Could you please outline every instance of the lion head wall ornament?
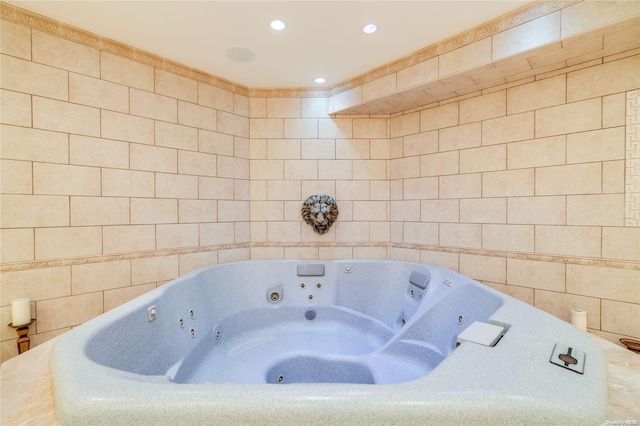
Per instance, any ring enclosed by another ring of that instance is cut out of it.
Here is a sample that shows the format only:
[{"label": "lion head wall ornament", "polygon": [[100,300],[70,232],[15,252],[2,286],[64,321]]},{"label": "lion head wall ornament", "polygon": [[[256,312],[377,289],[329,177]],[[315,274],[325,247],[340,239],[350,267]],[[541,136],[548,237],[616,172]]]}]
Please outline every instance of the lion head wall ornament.
[{"label": "lion head wall ornament", "polygon": [[302,216],[306,223],[311,225],[315,231],[320,234],[326,233],[337,218],[339,211],[335,200],[331,196],[325,195],[312,195],[304,201],[301,212]]}]

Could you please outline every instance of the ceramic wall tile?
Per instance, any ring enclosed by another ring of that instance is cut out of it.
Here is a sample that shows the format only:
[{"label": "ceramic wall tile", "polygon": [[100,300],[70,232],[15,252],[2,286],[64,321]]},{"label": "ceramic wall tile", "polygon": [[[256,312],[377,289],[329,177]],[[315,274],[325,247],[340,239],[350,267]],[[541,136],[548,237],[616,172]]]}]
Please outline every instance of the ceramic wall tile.
[{"label": "ceramic wall tile", "polygon": [[2,114],[0,117],[0,122],[3,124],[8,124],[26,127],[31,127],[32,121],[31,112],[32,110],[31,99],[30,95],[8,90],[0,90],[0,106],[2,109]]},{"label": "ceramic wall tile", "polygon": [[138,285],[106,290],[104,292],[104,313],[118,306],[143,294],[156,288],[155,283]]},{"label": "ceramic wall tile", "polygon": [[20,229],[0,229],[0,259],[3,263],[7,262],[34,261],[34,231],[30,228],[24,228]]},{"label": "ceramic wall tile", "polygon": [[69,160],[70,164],[90,166],[95,166],[125,169],[129,167],[129,143],[117,141],[107,139],[70,135],[69,138]]},{"label": "ceramic wall tile", "polygon": [[459,158],[460,156],[459,151],[449,151],[445,152],[425,155],[420,156],[420,170],[421,176],[430,176],[453,175],[459,173]]},{"label": "ceramic wall tile", "polygon": [[507,89],[507,114],[511,115],[521,112],[532,111],[565,103],[566,99],[566,75],[562,74],[557,76],[517,86]]},{"label": "ceramic wall tile", "polygon": [[346,159],[350,159],[354,160],[359,159],[365,159],[369,158],[369,151],[370,145],[368,139],[336,139],[335,145],[336,147],[336,159],[342,160]]},{"label": "ceramic wall tile", "polygon": [[71,270],[69,266],[58,266],[60,267],[34,269],[29,270],[2,272],[2,280],[3,288],[0,296],[1,306],[11,305],[12,300],[27,297],[33,301],[37,301],[67,296],[71,295]]},{"label": "ceramic wall tile", "polygon": [[582,132],[601,128],[602,116],[602,102],[600,98],[596,98],[588,100],[570,103],[553,107],[537,110],[535,118],[535,133],[537,137],[543,137],[571,133]]},{"label": "ceramic wall tile", "polygon": [[130,114],[173,123],[177,123],[177,100],[166,96],[160,95],[132,88],[130,90]]},{"label": "ceramic wall tile", "polygon": [[203,129],[214,131],[216,130],[216,110],[208,107],[202,106],[189,102],[178,100],[178,124]]},{"label": "ceramic wall tile", "polygon": [[509,258],[507,261],[507,284],[565,293],[565,285],[566,265],[559,263],[555,263],[532,260]]},{"label": "ceramic wall tile", "polygon": [[482,226],[479,224],[467,224],[445,223],[439,223],[439,245],[447,247],[481,248],[482,244]]},{"label": "ceramic wall tile", "polygon": [[640,228],[635,227],[604,227],[602,237],[602,257],[612,259],[627,259],[636,261],[640,260],[640,246],[637,241],[640,241]]},{"label": "ceramic wall tile", "polygon": [[198,104],[213,108],[217,110],[233,113],[234,109],[234,98],[233,93],[227,91],[198,81]]},{"label": "ceramic wall tile", "polygon": [[79,325],[103,313],[103,292],[92,292],[83,294],[53,299],[38,301],[36,305],[38,320],[38,332],[42,333],[60,328]]},{"label": "ceramic wall tile", "polygon": [[531,139],[534,137],[534,112],[527,112],[483,121],[482,126],[482,145],[489,145]]},{"label": "ceramic wall tile", "polygon": [[96,108],[79,105],[46,98],[36,97],[32,97],[33,113],[33,126],[40,129],[71,133],[89,136],[100,136],[100,110]]},{"label": "ceramic wall tile", "polygon": [[492,93],[460,101],[459,108],[459,120],[461,124],[485,120],[505,116],[506,114],[506,91],[498,91]]},{"label": "ceramic wall tile", "polygon": [[479,281],[489,281],[497,283],[506,283],[507,263],[506,264],[507,259],[503,258],[484,256],[461,254],[459,257],[459,272],[472,278]]},{"label": "ceramic wall tile", "polygon": [[423,110],[420,113],[420,131],[424,132],[441,128],[454,126],[459,124],[458,119],[458,112],[459,108],[458,103],[452,103]]},{"label": "ceramic wall tile", "polygon": [[131,253],[151,250],[155,249],[155,225],[125,225],[121,226],[103,226],[103,254]]},{"label": "ceramic wall tile", "polygon": [[249,179],[249,160],[241,158],[222,156],[217,156],[217,167],[216,174],[220,177],[238,179]]},{"label": "ceramic wall tile", "polygon": [[[39,228],[35,229],[35,260],[59,259],[77,257],[85,257],[98,255],[102,254],[102,228],[99,226],[85,226],[81,227]],[[73,244],[68,243],[73,240]]]},{"label": "ceramic wall tile", "polygon": [[178,276],[178,256],[172,255],[170,256],[160,256],[147,258],[131,259],[131,266],[132,285],[144,284],[148,283],[171,280]]},{"label": "ceramic wall tile", "polygon": [[535,197],[510,197],[507,201],[507,222],[515,224],[535,224],[562,225],[566,225],[566,197],[562,196],[539,196]]},{"label": "ceramic wall tile", "polygon": [[566,135],[561,135],[543,138],[532,139],[520,142],[508,143],[507,150],[508,159],[507,164],[509,169],[516,169],[533,167],[562,165],[566,163],[567,152]]},{"label": "ceramic wall tile", "polygon": [[101,113],[101,136],[105,138],[151,145],[154,144],[155,131],[154,120],[142,117],[103,110]]},{"label": "ceramic wall tile", "polygon": [[219,154],[229,156],[234,156],[234,137],[231,135],[218,132],[210,131],[199,129],[198,134],[198,150],[201,152],[205,152],[213,154]]},{"label": "ceramic wall tile", "polygon": [[2,21],[0,37],[2,38],[2,43],[0,47],[0,52],[12,56],[28,60],[31,60],[31,28],[8,21]]},{"label": "ceramic wall tile", "polygon": [[557,226],[535,225],[535,252],[540,253],[574,256],[599,257],[601,254],[601,228],[593,226]]},{"label": "ceramic wall tile", "polygon": [[491,63],[491,54],[492,42],[490,37],[485,39],[469,44],[465,46],[440,55],[439,60],[439,76],[440,78],[483,65]]},{"label": "ceramic wall tile", "polygon": [[191,247],[198,246],[199,234],[198,224],[160,224],[156,225],[156,248],[161,249]]},{"label": "ceramic wall tile", "polygon": [[494,60],[511,56],[518,53],[539,47],[560,39],[560,30],[561,12],[558,11],[523,24],[497,34],[492,37],[492,57]]},{"label": "ceramic wall tile", "polygon": [[4,194],[0,197],[3,208],[3,213],[0,219],[3,228],[11,228],[49,226],[69,226],[69,202],[67,196],[54,196],[42,195],[36,196],[30,195]]},{"label": "ceramic wall tile", "polygon": [[624,194],[597,194],[595,195],[571,195],[567,196],[567,225],[573,225],[610,226],[622,226],[624,223]]},{"label": "ceramic wall tile", "polygon": [[602,168],[601,163],[585,163],[583,164],[547,167],[541,167],[536,169],[535,181],[536,195],[586,194],[593,194],[600,193],[602,180]]},{"label": "ceramic wall tile", "polygon": [[466,174],[443,176],[439,177],[439,198],[475,198],[481,196],[482,186],[482,175],[479,173],[469,173],[471,174]]},{"label": "ceramic wall tile", "polygon": [[155,69],[154,80],[155,93],[190,102],[195,104],[198,100],[198,86],[197,82],[191,79],[174,74],[165,70]]},{"label": "ceramic wall tile", "polygon": [[198,176],[160,173],[156,173],[156,197],[161,198],[189,198],[194,199],[198,197]]},{"label": "ceramic wall tile", "polygon": [[46,131],[6,125],[2,125],[0,130],[2,133],[2,146],[0,152],[2,158],[33,161],[45,161],[55,163],[68,163],[69,159],[69,151],[68,144],[69,136],[62,133]]},{"label": "ceramic wall tile", "polygon": [[124,113],[128,113],[129,109],[129,87],[122,85],[113,83],[96,78],[83,75],[72,72],[69,75],[69,101],[73,103],[105,109]]},{"label": "ceramic wall tile", "polygon": [[432,58],[401,70],[397,74],[397,90],[404,90],[416,86],[425,84],[437,80],[438,74],[438,57]]},{"label": "ceramic wall tile", "polygon": [[535,296],[534,305],[539,308],[567,322],[571,322],[571,309],[575,308],[587,311],[587,328],[600,329],[601,325],[601,304],[600,299],[589,297],[558,292],[536,289]]},{"label": "ceramic wall tile", "polygon": [[178,150],[178,173],[181,174],[197,175],[202,176],[217,176],[217,156],[211,154],[188,151]]},{"label": "ceramic wall tile", "polygon": [[[72,271],[72,293],[74,295],[118,288],[126,287],[130,286],[131,278],[131,267],[129,259],[116,261],[95,263],[80,265],[74,265],[71,267]],[[100,276],[100,280],[95,279]]]},{"label": "ceramic wall tile", "polygon": [[481,122],[476,122],[460,126],[445,128],[439,130],[439,151],[445,151],[458,150],[466,148],[479,147],[482,143],[482,137]]},{"label": "ceramic wall tile", "polygon": [[0,64],[2,72],[2,81],[0,81],[0,87],[18,92],[41,96],[65,101],[68,99],[69,87],[68,79],[70,74],[67,71],[6,55],[2,55],[2,63]]},{"label": "ceramic wall tile", "polygon": [[406,222],[404,225],[404,242],[410,244],[419,244],[438,245],[438,223],[412,222]]},{"label": "ceramic wall tile", "polygon": [[155,191],[154,174],[151,172],[113,169],[102,169],[101,179],[102,187],[102,196],[144,197],[154,197]]},{"label": "ceramic wall tile", "polygon": [[534,251],[534,238],[535,234],[534,225],[490,224],[482,224],[482,247],[486,249],[514,252],[527,252],[529,253]]},{"label": "ceramic wall tile", "polygon": [[216,115],[216,128],[219,132],[229,134],[235,136],[246,138],[250,138],[250,133],[249,118],[219,110]]},{"label": "ceramic wall tile", "polygon": [[317,138],[318,132],[318,124],[317,119],[301,118],[297,119],[284,119],[284,138]]},{"label": "ceramic wall tile", "polygon": [[602,305],[601,328],[602,330],[627,336],[636,336],[640,335],[640,327],[637,322],[632,319],[637,318],[640,313],[640,304],[628,303],[602,299]]},{"label": "ceramic wall tile", "polygon": [[53,195],[87,195],[99,196],[101,191],[100,178],[100,169],[96,167],[90,167],[42,163],[35,163],[33,169],[33,180],[34,194]]},{"label": "ceramic wall tile", "polygon": [[402,139],[402,149],[404,157],[427,154],[438,152],[438,131],[431,131],[429,132],[423,132],[416,134],[404,136]]},{"label": "ceramic wall tile", "polygon": [[149,224],[172,223],[177,223],[178,209],[178,205],[177,200],[173,199],[134,198],[130,200],[131,206],[131,224]]},{"label": "ceramic wall tile", "polygon": [[200,245],[230,244],[235,242],[235,228],[233,222],[227,223],[200,223],[199,225]]},{"label": "ceramic wall tile", "polygon": [[[567,265],[566,272],[566,278],[567,292],[577,294],[605,299],[623,301],[640,304],[640,295],[637,291],[637,283],[640,282],[640,271],[581,265]],[[607,282],[607,286],[602,284]]]},{"label": "ceramic wall tile", "polygon": [[70,199],[70,226],[116,225],[126,225],[130,223],[129,206],[129,199],[117,197],[94,197],[72,196]]},{"label": "ceramic wall tile", "polygon": [[392,93],[396,92],[397,88],[396,82],[396,78],[395,74],[390,74],[390,75],[380,78],[365,84],[362,87],[362,101],[365,102],[374,99],[379,98]]},{"label": "ceramic wall tile", "polygon": [[469,173],[484,172],[502,170],[506,170],[507,166],[507,150],[505,144],[460,150],[460,173]]},{"label": "ceramic wall tile", "polygon": [[102,51],[100,58],[100,77],[101,79],[117,83],[134,88],[143,90],[148,92],[152,92],[154,87],[154,68],[148,65],[109,53]]},{"label": "ceramic wall tile", "polygon": [[621,126],[605,129],[571,134],[567,135],[567,163],[580,163],[615,160],[620,160],[625,158],[625,128]]},{"label": "ceramic wall tile", "polygon": [[5,194],[33,194],[32,162],[9,160],[0,160],[0,191]]},{"label": "ceramic wall tile", "polygon": [[479,223],[506,223],[507,215],[507,202],[506,198],[475,198],[471,199],[461,199],[459,203],[460,217],[460,222]]},{"label": "ceramic wall tile", "polygon": [[182,199],[179,200],[178,213],[180,223],[217,222],[217,200],[196,200]]}]

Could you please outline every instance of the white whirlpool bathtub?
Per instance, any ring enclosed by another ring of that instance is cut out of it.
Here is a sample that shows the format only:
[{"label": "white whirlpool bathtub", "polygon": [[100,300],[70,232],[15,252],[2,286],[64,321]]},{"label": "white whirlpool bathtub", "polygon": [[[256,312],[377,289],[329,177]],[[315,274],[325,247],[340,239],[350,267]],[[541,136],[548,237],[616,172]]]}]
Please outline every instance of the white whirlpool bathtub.
[{"label": "white whirlpool bathtub", "polygon": [[584,333],[550,315],[452,271],[440,267],[396,261],[304,261],[280,260],[240,262],[213,266],[195,271],[125,304],[64,334],[54,347],[50,361],[57,416],[62,425],[133,425],[338,424],[342,425],[411,424],[602,424],[607,412],[606,364],[603,354]]}]

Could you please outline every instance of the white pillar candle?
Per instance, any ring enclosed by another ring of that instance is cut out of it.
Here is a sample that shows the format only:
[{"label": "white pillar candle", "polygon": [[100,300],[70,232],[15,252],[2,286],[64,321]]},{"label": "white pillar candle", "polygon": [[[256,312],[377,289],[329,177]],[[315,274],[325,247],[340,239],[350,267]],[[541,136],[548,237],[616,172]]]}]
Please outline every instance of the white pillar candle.
[{"label": "white pillar candle", "polygon": [[12,326],[19,326],[31,323],[30,301],[29,298],[23,298],[21,299],[17,299],[12,301]]},{"label": "white pillar candle", "polygon": [[571,310],[571,324],[580,330],[587,331],[587,312],[583,310],[575,308]]}]

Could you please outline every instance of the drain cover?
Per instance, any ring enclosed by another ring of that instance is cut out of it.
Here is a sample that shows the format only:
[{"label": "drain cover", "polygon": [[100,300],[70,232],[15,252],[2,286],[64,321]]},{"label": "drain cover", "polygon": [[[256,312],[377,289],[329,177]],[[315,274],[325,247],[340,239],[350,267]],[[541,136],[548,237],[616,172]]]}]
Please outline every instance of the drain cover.
[{"label": "drain cover", "polygon": [[570,370],[580,374],[584,374],[585,357],[586,357],[585,353],[574,348],[557,343],[554,347],[550,360],[550,362],[554,364]]}]

